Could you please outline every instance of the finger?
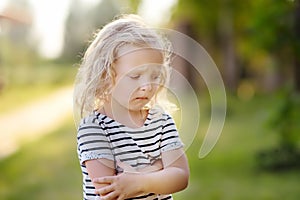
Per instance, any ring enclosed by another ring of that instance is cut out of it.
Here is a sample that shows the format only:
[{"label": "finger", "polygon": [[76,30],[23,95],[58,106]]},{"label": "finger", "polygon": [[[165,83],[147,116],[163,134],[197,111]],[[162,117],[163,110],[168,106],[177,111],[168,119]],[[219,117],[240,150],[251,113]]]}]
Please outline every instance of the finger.
[{"label": "finger", "polygon": [[101,184],[111,184],[114,180],[114,176],[104,176],[106,177],[95,178],[91,181],[94,183]]},{"label": "finger", "polygon": [[119,199],[118,194],[116,192],[112,192],[110,193],[105,195],[101,195],[101,200],[115,200]]},{"label": "finger", "polygon": [[124,198],[125,200],[124,195],[121,195],[115,200],[124,200]]},{"label": "finger", "polygon": [[98,189],[95,189],[95,193],[100,195],[103,196],[104,196],[114,191],[114,190],[113,186],[109,185]]}]

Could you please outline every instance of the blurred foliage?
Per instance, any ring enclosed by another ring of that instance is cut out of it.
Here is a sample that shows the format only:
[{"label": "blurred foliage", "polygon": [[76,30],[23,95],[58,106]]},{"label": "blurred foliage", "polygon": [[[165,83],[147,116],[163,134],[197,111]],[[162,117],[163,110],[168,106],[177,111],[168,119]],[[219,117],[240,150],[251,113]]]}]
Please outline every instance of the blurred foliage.
[{"label": "blurred foliage", "polygon": [[86,5],[84,1],[74,0],[70,7],[69,14],[65,24],[64,47],[61,59],[70,62],[78,62],[82,57],[84,52],[87,47],[88,43],[92,40],[93,34],[104,25],[113,19],[119,12],[119,8],[113,1],[109,0],[98,1],[100,2],[94,7],[90,7]]},{"label": "blurred foliage", "polygon": [[282,139],[281,138],[281,143],[280,145],[286,148],[295,149],[293,148],[300,147],[300,125],[299,121],[300,117],[300,98],[299,94],[295,94],[291,92],[291,91],[287,89],[280,93],[279,98],[279,105],[277,109],[275,109],[276,112],[272,115],[272,119],[270,121],[270,125],[273,129],[278,131],[279,132]]},{"label": "blurred foliage", "polygon": [[141,2],[140,0],[128,0],[129,3],[128,4],[132,11],[132,13],[137,13],[139,6]]},{"label": "blurred foliage", "polygon": [[292,168],[300,168],[300,125],[299,121],[300,117],[300,98],[299,94],[292,93],[290,88],[280,91],[276,99],[277,105],[272,114],[268,122],[270,129],[278,135],[278,142],[275,147],[271,148],[261,151],[258,155],[258,160],[261,167],[266,169],[279,170],[284,170]]},{"label": "blurred foliage", "polygon": [[[256,92],[268,92],[279,88],[294,79],[299,79],[300,77],[293,75],[294,68],[300,66],[296,66],[294,61],[296,52],[299,47],[295,47],[295,42],[299,40],[299,34],[295,34],[294,28],[297,21],[295,21],[295,14],[298,12],[297,7],[298,0],[258,0],[250,1],[228,0],[179,0],[173,16],[174,24],[186,24],[191,28],[189,35],[199,41],[210,54],[216,62],[222,73],[226,83],[231,81],[225,79],[237,79],[237,87],[241,79],[248,79],[255,83],[255,88]],[[235,67],[232,71],[228,71],[233,64]],[[234,52],[228,55],[229,50]],[[227,89],[232,89],[228,84]],[[225,74],[231,74],[228,78]]]},{"label": "blurred foliage", "polygon": [[12,200],[25,199],[36,199],[34,200],[46,199],[50,200],[57,199],[79,199],[82,193],[81,188],[81,180],[79,164],[76,154],[76,142],[74,134],[75,130],[74,123],[70,120],[65,126],[52,134],[46,136],[41,140],[35,141],[23,146],[21,150],[10,157],[0,160],[1,179],[0,180],[0,199]]},{"label": "blurred foliage", "polygon": [[270,53],[282,52],[286,51],[286,49],[291,47],[294,40],[293,26],[294,26],[294,5],[293,1],[281,0],[277,1],[271,0],[257,0],[255,1],[251,1],[252,13],[253,18],[249,20],[249,27],[251,39],[250,41],[254,47],[266,50]]},{"label": "blurred foliage", "polygon": [[299,121],[300,117],[299,103],[300,75],[300,59],[299,55],[300,49],[300,37],[299,33],[300,29],[300,0],[256,0],[250,1],[228,0],[179,0],[173,16],[174,24],[179,24],[179,30],[183,29],[189,35],[198,41],[206,48],[216,62],[224,78],[227,91],[249,100],[260,93],[270,94],[286,87],[292,88],[287,92],[285,92],[280,96],[273,100],[279,103],[274,105],[274,112],[270,117],[270,127],[277,137],[277,144],[273,147],[261,152],[259,156],[258,161],[261,166],[266,168],[287,169],[291,167],[300,167],[299,133],[300,129]]}]

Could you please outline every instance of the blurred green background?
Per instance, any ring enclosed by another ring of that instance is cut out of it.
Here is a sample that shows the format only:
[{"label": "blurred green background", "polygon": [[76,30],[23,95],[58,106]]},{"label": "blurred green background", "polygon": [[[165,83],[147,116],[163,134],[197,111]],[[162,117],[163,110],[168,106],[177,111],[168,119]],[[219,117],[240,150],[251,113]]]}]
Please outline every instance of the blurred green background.
[{"label": "blurred green background", "polygon": [[[205,158],[199,160],[198,155],[210,118],[210,99],[204,82],[187,63],[181,62],[180,67],[198,95],[201,115],[198,133],[187,151],[191,172],[190,184],[187,189],[174,195],[177,200],[190,199],[229,200],[250,199],[275,200],[280,199],[295,200],[300,198],[300,96],[300,0],[255,0],[249,1],[227,0],[168,0],[164,1],[112,0],[91,0],[45,1],[23,0],[4,0],[0,5],[0,199],[82,199],[81,173],[76,151],[76,130],[72,115],[72,85],[83,53],[95,30],[101,27],[119,13],[138,13],[155,26],[177,30],[193,38],[203,46],[215,62],[223,78],[227,94],[227,114],[224,129],[213,151]],[[53,37],[60,29],[60,40],[51,39],[46,44],[44,36],[36,34],[39,30]],[[45,11],[48,21],[39,15]],[[61,8],[65,8],[64,15],[60,15]],[[62,26],[55,28],[56,20]],[[37,29],[42,22],[44,28]],[[45,7],[51,11],[46,13]]]}]

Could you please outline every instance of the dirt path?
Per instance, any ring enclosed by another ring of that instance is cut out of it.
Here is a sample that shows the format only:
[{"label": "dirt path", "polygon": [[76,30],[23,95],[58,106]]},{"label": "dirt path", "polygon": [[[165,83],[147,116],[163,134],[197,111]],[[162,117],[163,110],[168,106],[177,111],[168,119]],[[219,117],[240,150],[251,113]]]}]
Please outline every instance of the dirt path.
[{"label": "dirt path", "polygon": [[0,115],[0,158],[6,157],[13,153],[24,143],[38,138],[54,130],[63,124],[68,119],[72,116],[72,87],[67,87],[58,90],[47,96],[35,102],[29,104],[20,109],[12,111],[6,114]]}]

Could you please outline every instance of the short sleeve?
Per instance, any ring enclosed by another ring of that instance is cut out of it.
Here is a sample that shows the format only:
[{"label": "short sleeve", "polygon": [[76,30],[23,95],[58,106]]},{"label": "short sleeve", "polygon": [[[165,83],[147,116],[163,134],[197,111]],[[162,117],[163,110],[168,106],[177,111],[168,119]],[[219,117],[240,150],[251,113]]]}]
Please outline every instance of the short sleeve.
[{"label": "short sleeve", "polygon": [[166,114],[165,117],[166,117],[165,122],[162,128],[161,148],[161,152],[163,152],[173,150],[180,148],[182,148],[184,145],[179,137],[179,135],[174,121],[171,116]]},{"label": "short sleeve", "polygon": [[83,120],[78,129],[77,138],[78,155],[80,163],[84,164],[85,161],[90,160],[104,158],[110,160],[114,160],[112,152],[110,143],[105,132],[101,126],[94,120],[96,119],[92,120],[88,119],[89,120]]}]

